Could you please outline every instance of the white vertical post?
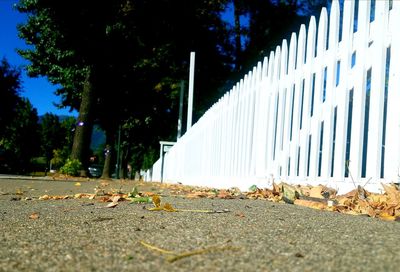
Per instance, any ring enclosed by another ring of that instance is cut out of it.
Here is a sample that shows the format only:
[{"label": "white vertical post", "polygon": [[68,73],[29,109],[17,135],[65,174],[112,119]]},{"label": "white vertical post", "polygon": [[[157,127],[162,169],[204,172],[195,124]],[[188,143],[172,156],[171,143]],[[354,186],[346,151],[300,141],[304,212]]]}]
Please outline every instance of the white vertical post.
[{"label": "white vertical post", "polygon": [[366,96],[366,76],[367,72],[366,63],[366,53],[368,48],[370,27],[370,11],[371,5],[370,0],[359,2],[357,22],[357,39],[354,41],[356,50],[356,62],[354,68],[354,75],[353,79],[354,83],[353,104],[351,135],[350,158],[349,171],[354,179],[358,181],[361,177],[363,145],[364,125],[365,104]]},{"label": "white vertical post", "polygon": [[398,105],[398,101],[400,101],[400,94],[399,90],[400,86],[400,62],[398,61],[400,58],[400,36],[396,34],[398,27],[400,24],[400,2],[394,0],[393,4],[393,8],[391,11],[390,22],[391,38],[392,36],[391,44],[390,63],[389,82],[389,86],[387,102],[387,122],[386,126],[385,159],[384,163],[385,165],[385,178],[387,182],[399,182],[400,151],[400,108]]},{"label": "white vertical post", "polygon": [[192,121],[193,101],[193,96],[194,82],[194,78],[195,58],[195,52],[191,52],[190,55],[190,63],[189,82],[189,90],[188,103],[187,122],[187,131],[192,125]]},{"label": "white vertical post", "polygon": [[376,2],[375,13],[375,24],[377,27],[378,31],[374,33],[374,42],[372,46],[372,52],[373,62],[371,79],[370,102],[369,122],[367,159],[366,178],[370,177],[380,179],[381,165],[382,137],[383,137],[383,115],[384,107],[385,85],[386,49],[385,42],[387,30],[389,6],[389,1],[381,1]]},{"label": "white vertical post", "polygon": [[182,131],[182,122],[183,110],[183,106],[184,88],[184,82],[182,79],[181,84],[180,92],[179,107],[178,123],[177,132],[177,141],[180,137],[181,139]]}]

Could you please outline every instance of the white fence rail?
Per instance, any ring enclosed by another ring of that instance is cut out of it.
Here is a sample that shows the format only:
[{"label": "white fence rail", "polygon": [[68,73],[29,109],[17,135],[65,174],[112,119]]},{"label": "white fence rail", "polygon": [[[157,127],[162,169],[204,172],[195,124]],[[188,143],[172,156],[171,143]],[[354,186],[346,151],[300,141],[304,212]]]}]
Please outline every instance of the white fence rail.
[{"label": "white fence rail", "polygon": [[[163,181],[206,186],[248,189],[250,185],[268,186],[272,180],[300,184],[324,184],[346,192],[359,184],[370,190],[378,191],[382,182],[398,182],[400,161],[400,1],[344,1],[343,13],[341,17],[339,3],[335,0],[331,6],[329,19],[326,8],[322,9],[317,28],[316,18],[312,16],[307,30],[302,24],[298,35],[292,34],[289,47],[286,40],[272,52],[216,103],[203,116],[175,145],[165,156]],[[153,168],[153,180],[160,180],[160,161]]]}]

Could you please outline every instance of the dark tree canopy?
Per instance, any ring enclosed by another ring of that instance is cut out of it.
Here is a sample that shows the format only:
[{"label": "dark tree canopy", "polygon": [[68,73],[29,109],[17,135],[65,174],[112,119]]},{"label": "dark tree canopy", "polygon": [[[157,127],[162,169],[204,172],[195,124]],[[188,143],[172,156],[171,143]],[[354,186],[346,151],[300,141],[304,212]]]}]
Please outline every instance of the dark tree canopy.
[{"label": "dark tree canopy", "polygon": [[0,63],[0,138],[4,132],[4,128],[10,124],[14,117],[16,113],[17,106],[19,99],[19,95],[21,91],[20,72],[17,68],[12,67],[4,57]]}]

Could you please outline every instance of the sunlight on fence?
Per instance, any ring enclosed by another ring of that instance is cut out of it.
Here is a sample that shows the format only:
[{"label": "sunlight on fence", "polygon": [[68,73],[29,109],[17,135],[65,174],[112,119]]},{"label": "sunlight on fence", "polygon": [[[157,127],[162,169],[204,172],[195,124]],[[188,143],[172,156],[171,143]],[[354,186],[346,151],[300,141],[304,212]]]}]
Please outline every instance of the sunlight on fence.
[{"label": "sunlight on fence", "polygon": [[[339,2],[335,0],[332,4],[329,17],[325,8],[321,11],[318,26],[315,17],[311,17],[308,27],[302,25],[298,34],[293,33],[289,45],[286,40],[272,52],[205,113],[203,117],[181,138],[166,155],[164,165],[164,181],[215,187],[237,187],[246,190],[253,184],[266,187],[274,180],[298,184],[324,184],[345,192],[360,184],[372,191],[378,191],[381,182],[398,182],[400,159],[400,1],[372,1],[375,7],[371,8],[371,1],[344,1],[343,16],[340,16]],[[152,180],[160,180],[161,164],[159,160],[154,166]]]}]

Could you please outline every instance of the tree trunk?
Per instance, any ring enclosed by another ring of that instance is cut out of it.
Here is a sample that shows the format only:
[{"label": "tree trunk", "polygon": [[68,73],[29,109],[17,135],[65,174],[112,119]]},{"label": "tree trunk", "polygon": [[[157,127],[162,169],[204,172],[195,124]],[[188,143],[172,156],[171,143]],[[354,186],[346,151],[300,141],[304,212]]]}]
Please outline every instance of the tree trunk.
[{"label": "tree trunk", "polygon": [[103,170],[101,178],[108,179],[111,177],[111,164],[113,152],[112,147],[114,143],[114,138],[115,138],[113,133],[109,131],[106,131],[106,147],[104,151],[104,155],[105,157]]},{"label": "tree trunk", "polygon": [[127,173],[128,159],[130,158],[130,154],[129,149],[130,151],[130,146],[128,143],[127,145],[123,145],[121,148],[120,155],[120,163],[119,176],[122,180],[123,179],[127,178]]},{"label": "tree trunk", "polygon": [[87,169],[86,168],[88,161],[92,131],[93,130],[92,115],[94,93],[93,80],[93,68],[89,66],[86,76],[83,88],[79,113],[78,119],[76,125],[73,143],[71,154],[71,159],[77,159],[82,163],[83,169]]}]

